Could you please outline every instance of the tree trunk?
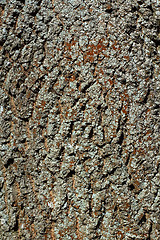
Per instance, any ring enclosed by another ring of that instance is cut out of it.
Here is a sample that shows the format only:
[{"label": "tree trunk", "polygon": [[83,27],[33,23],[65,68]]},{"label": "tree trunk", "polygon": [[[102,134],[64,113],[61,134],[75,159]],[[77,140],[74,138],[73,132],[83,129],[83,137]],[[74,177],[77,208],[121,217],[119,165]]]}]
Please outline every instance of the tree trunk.
[{"label": "tree trunk", "polygon": [[110,240],[121,239],[158,240],[160,235],[160,194],[159,151],[158,147],[159,135],[159,99],[160,80],[158,76],[160,69],[159,61],[160,45],[160,35],[159,30],[160,22],[158,1],[122,0],[117,1],[111,0],[78,0],[0,0],[1,27],[0,40],[0,49],[1,53],[0,64],[1,68],[0,109],[1,136],[0,153],[0,231],[1,239],[7,240],[22,239],[26,240],[61,239],[66,240],[75,239],[84,240],[93,239]]}]

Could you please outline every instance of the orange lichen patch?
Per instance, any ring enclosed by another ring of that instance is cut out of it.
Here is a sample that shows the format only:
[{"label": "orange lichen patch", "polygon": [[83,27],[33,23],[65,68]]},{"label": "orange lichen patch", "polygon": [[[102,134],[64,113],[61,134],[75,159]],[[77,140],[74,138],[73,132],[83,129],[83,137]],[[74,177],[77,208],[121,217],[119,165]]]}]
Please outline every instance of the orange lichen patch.
[{"label": "orange lichen patch", "polygon": [[[46,73],[46,70],[45,69],[43,70],[42,71],[38,65],[37,69],[39,72],[43,74],[44,73]],[[28,71],[28,73],[30,69],[31,70],[30,68]]]},{"label": "orange lichen patch", "polygon": [[127,90],[124,90],[121,96],[121,100],[123,101],[124,100],[128,100],[129,99],[129,95],[127,94]]},{"label": "orange lichen patch", "polygon": [[36,233],[34,223],[31,224],[31,225],[32,239],[35,239],[36,235]]},{"label": "orange lichen patch", "polygon": [[14,138],[13,145],[14,146],[16,146],[16,140]]},{"label": "orange lichen patch", "polygon": [[109,44],[105,45],[107,44],[103,44],[104,39],[101,39],[97,45],[92,44],[88,45],[88,50],[85,52],[83,57],[84,61],[84,62],[91,61],[89,62],[93,63],[95,59],[99,54],[103,54],[104,56],[103,51],[104,50],[106,50],[108,45]]},{"label": "orange lichen patch", "polygon": [[124,209],[129,209],[130,208],[130,204],[126,201],[124,201],[123,206],[126,208]]},{"label": "orange lichen patch", "polygon": [[141,144],[142,140],[140,137],[138,140]]},{"label": "orange lichen patch", "polygon": [[74,165],[74,161],[70,161],[69,168],[72,168]]},{"label": "orange lichen patch", "polygon": [[98,211],[96,211],[93,213],[94,217],[96,217],[102,214]]},{"label": "orange lichen patch", "polygon": [[37,137],[36,136],[37,131],[35,127],[33,130],[33,137]]},{"label": "orange lichen patch", "polygon": [[120,231],[117,232],[118,238],[118,240],[120,236],[120,239],[124,239],[124,236],[122,232]]},{"label": "orange lichen patch", "polygon": [[126,115],[128,115],[129,109],[128,108],[129,104],[128,99],[129,101],[129,95],[128,95],[126,90],[122,93],[121,98],[122,102],[123,100],[122,112]]},{"label": "orange lichen patch", "polygon": [[47,138],[45,138],[44,143],[47,153],[49,150],[47,143]]},{"label": "orange lichen patch", "polygon": [[105,45],[103,44],[104,40],[104,38],[102,38],[99,42],[97,46],[96,45],[97,50],[97,54],[101,53],[102,51],[107,49],[108,44],[107,42],[107,45]]},{"label": "orange lichen patch", "polygon": [[76,79],[74,75],[72,75],[70,79],[71,82],[72,80],[72,82],[76,80],[74,79]]},{"label": "orange lichen patch", "polygon": [[72,114],[73,115],[69,116],[70,120],[74,121],[77,115],[77,111],[76,110],[72,110]]},{"label": "orange lichen patch", "polygon": [[[66,234],[69,234],[71,230],[71,227],[67,227],[63,228],[63,230],[59,230],[59,232],[58,232],[61,238],[62,237],[66,236]],[[60,237],[59,239],[61,239]],[[64,211],[64,213],[65,213],[65,212]],[[67,212],[66,213],[67,215]]]},{"label": "orange lichen patch", "polygon": [[14,162],[12,166],[15,167],[16,171],[18,170],[17,164],[15,163]]},{"label": "orange lichen patch", "polygon": [[136,190],[139,190],[140,183],[136,178],[134,181],[133,179],[133,184]]},{"label": "orange lichen patch", "polygon": [[120,48],[115,46],[117,45],[117,43],[116,39],[111,46],[114,50],[118,50],[116,49],[120,50]]},{"label": "orange lichen patch", "polygon": [[[49,230],[48,228],[47,228],[44,235],[45,240],[47,240],[49,238],[50,240],[49,235],[50,237]],[[48,223],[48,218],[46,221],[47,225]],[[47,216],[48,216],[48,215],[47,214]]]},{"label": "orange lichen patch", "polygon": [[85,167],[85,171],[88,173],[89,168],[87,167]]},{"label": "orange lichen patch", "polygon": [[20,187],[18,183],[17,181],[15,185],[16,185],[17,194],[20,199],[21,194]]},{"label": "orange lichen patch", "polygon": [[132,153],[133,153],[134,156],[136,154],[137,150],[135,147]]},{"label": "orange lichen patch", "polygon": [[111,9],[111,5],[109,4],[107,4],[106,9],[109,10]]},{"label": "orange lichen patch", "polygon": [[110,79],[108,79],[108,80],[111,86],[112,85],[114,84],[114,81]]},{"label": "orange lichen patch", "polygon": [[147,130],[146,135],[151,134],[151,130]]},{"label": "orange lichen patch", "polygon": [[126,116],[128,113],[128,106],[127,105],[123,105],[122,110],[122,111]]},{"label": "orange lichen patch", "polygon": [[66,50],[72,51],[70,50],[72,50],[72,46],[75,46],[77,42],[77,40],[76,42],[73,38],[72,41],[70,43],[66,42],[63,44],[66,46]]},{"label": "orange lichen patch", "polygon": [[42,118],[41,114],[37,108],[36,111],[37,112],[36,115],[36,120],[40,120]]},{"label": "orange lichen patch", "polygon": [[79,225],[79,221],[76,215],[76,231],[78,240],[81,240],[80,232]]},{"label": "orange lichen patch", "polygon": [[102,74],[103,76],[104,74],[104,72],[101,67],[98,72]]},{"label": "orange lichen patch", "polygon": [[138,148],[137,152],[139,153],[139,155],[145,156],[143,155],[147,152],[142,148]]},{"label": "orange lichen patch", "polygon": [[33,66],[37,66],[35,67],[39,68],[39,64],[35,61],[33,64]]},{"label": "orange lichen patch", "polygon": [[21,224],[19,220],[18,223],[19,227],[20,226],[18,229],[18,237],[20,240],[21,233],[21,229],[20,231],[22,224],[22,222]]},{"label": "orange lichen patch", "polygon": [[46,101],[42,100],[41,102],[41,106],[42,110],[43,110],[46,104]]},{"label": "orange lichen patch", "polygon": [[89,62],[93,63],[94,61],[94,57],[89,54],[89,55],[86,56],[88,57],[84,57],[84,61],[86,58]]},{"label": "orange lichen patch", "polygon": [[110,22],[107,24],[110,25],[112,27],[114,27],[114,25]]},{"label": "orange lichen patch", "polygon": [[151,111],[151,109],[147,109],[146,113],[150,113]]},{"label": "orange lichen patch", "polygon": [[51,229],[51,236],[52,240],[55,240],[55,238],[56,240],[54,231],[55,225],[55,224],[56,223],[52,222]]},{"label": "orange lichen patch", "polygon": [[129,56],[124,56],[124,60],[125,59],[129,61],[130,57],[129,59]]},{"label": "orange lichen patch", "polygon": [[146,139],[148,140],[152,140],[151,136],[150,136]]},{"label": "orange lichen patch", "polygon": [[26,216],[26,220],[24,220],[24,224],[25,224],[24,228],[29,231],[30,231],[29,225],[30,227],[30,222],[28,216]]},{"label": "orange lichen patch", "polygon": [[16,106],[15,105],[13,97],[11,96],[10,100],[11,102],[12,109],[16,116],[17,116]]},{"label": "orange lichen patch", "polygon": [[52,190],[48,193],[50,193],[51,200],[53,204],[53,207],[55,207],[55,203],[53,191]]},{"label": "orange lichen patch", "polygon": [[55,86],[59,86],[59,81],[58,81],[53,85]]},{"label": "orange lichen patch", "polygon": [[66,60],[67,58],[68,63],[72,58],[72,56],[71,55],[67,55]]},{"label": "orange lichen patch", "polygon": [[81,66],[81,62],[77,62],[76,64],[77,66]]},{"label": "orange lichen patch", "polygon": [[[99,76],[103,76],[104,74],[104,72],[102,68],[97,69],[97,65],[95,68],[94,74],[92,75],[97,76],[98,75]],[[99,80],[97,78],[97,83],[99,83]]]},{"label": "orange lichen patch", "polygon": [[[93,55],[91,51],[85,54],[83,57],[84,58],[84,62],[87,62],[88,61],[92,63],[94,62],[94,57],[92,55]],[[92,54],[92,55],[91,54]]]}]

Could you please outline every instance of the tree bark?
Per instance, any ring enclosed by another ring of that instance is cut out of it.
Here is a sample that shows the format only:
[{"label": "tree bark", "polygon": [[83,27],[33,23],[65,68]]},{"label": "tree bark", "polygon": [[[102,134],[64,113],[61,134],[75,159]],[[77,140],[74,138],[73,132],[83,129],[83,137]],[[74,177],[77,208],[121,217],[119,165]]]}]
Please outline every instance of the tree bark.
[{"label": "tree bark", "polygon": [[62,239],[66,240],[73,239],[85,240],[92,239],[110,240],[121,239],[158,240],[160,235],[160,204],[159,131],[159,106],[160,102],[159,93],[160,85],[159,72],[160,35],[159,30],[160,22],[159,1],[121,0],[117,1],[113,0],[78,0],[0,0],[1,29],[0,38],[0,49],[1,53],[0,64],[1,69],[0,86],[0,118],[1,134],[0,155],[0,231],[1,239],[22,239],[26,240],[35,239]]}]

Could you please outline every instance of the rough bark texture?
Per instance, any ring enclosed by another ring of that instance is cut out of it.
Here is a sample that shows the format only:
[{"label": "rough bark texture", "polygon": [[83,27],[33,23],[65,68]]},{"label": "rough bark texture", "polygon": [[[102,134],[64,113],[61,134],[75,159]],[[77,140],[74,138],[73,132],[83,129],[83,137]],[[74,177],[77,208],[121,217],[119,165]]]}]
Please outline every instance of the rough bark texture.
[{"label": "rough bark texture", "polygon": [[8,240],[21,239],[27,240],[60,239],[68,240],[73,239],[97,239],[106,240],[123,239],[158,240],[160,235],[160,186],[158,135],[160,79],[158,76],[160,69],[159,61],[160,43],[159,23],[160,9],[159,1],[117,0],[0,0],[1,30],[0,37],[1,65],[0,112],[1,138],[0,148],[1,152],[0,167],[0,239]]}]

